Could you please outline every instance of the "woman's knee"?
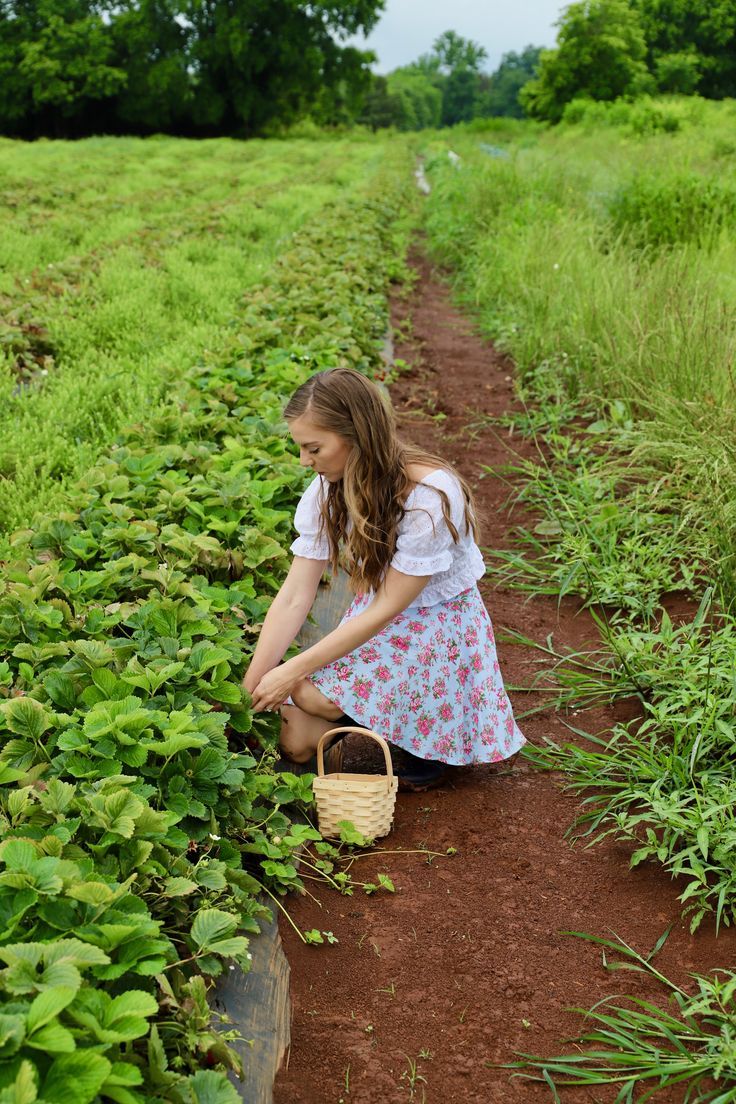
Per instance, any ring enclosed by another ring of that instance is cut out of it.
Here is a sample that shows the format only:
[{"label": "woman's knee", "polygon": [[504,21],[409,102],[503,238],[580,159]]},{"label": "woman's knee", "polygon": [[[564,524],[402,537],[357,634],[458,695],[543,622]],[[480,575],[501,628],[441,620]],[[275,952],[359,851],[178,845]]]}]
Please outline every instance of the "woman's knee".
[{"label": "woman's knee", "polygon": [[294,688],[292,692],[292,699],[297,706],[308,714],[329,720],[338,719],[342,713],[341,708],[326,698],[310,680],[305,678],[300,681]]},{"label": "woman's knee", "polygon": [[292,749],[287,745],[286,747],[282,741],[279,746],[283,757],[293,763],[301,765],[307,762],[312,758],[313,752],[309,749]]},{"label": "woman's knee", "polygon": [[286,712],[290,707],[282,707],[282,722],[279,740],[279,747],[284,757],[297,764],[303,764],[311,758],[314,752],[314,747],[305,733],[299,731],[300,726],[294,722],[294,716],[290,721]]}]

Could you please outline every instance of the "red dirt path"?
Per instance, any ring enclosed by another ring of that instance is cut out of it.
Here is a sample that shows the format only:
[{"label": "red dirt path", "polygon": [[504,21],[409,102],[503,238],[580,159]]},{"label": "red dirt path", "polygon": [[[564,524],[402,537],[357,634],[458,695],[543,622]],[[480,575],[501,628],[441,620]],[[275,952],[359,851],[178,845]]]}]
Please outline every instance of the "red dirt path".
[{"label": "red dirt path", "polygon": [[[458,854],[429,860],[417,854],[359,858],[352,869],[368,882],[384,870],[396,883],[396,895],[344,897],[318,886],[319,906],[307,896],[287,903],[298,927],[334,931],[338,945],[305,948],[284,921],[280,928],[290,966],[293,1013],[291,1054],[275,1085],[274,1104],[501,1104],[552,1100],[549,1087],[515,1079],[487,1064],[509,1061],[518,1050],[547,1055],[563,1052],[563,1040],[577,1033],[582,1019],[568,1007],[589,1007],[604,994],[630,993],[663,1003],[664,992],[639,975],[605,970],[597,947],[561,933],[571,929],[609,937],[613,932],[646,953],[670,923],[676,924],[657,960],[658,968],[678,983],[686,983],[689,970],[703,972],[734,962],[735,934],[727,930],[717,939],[709,922],[692,937],[679,917],[676,883],[654,866],[628,871],[628,849],[611,843],[586,850],[562,838],[574,817],[577,801],[561,793],[558,779],[536,772],[519,756],[510,764],[461,770],[447,788],[419,795],[399,795],[394,831],[381,845],[385,850],[427,847],[440,853],[453,846]],[[412,257],[420,276],[408,300],[396,295],[392,307],[393,331],[412,335],[396,342],[395,354],[413,366],[390,390],[404,436],[451,460],[472,484],[486,518],[481,542],[488,547],[510,547],[513,525],[526,519],[522,512],[502,510],[509,489],[501,479],[483,475],[483,465],[498,467],[514,459],[510,445],[487,429],[477,433],[467,428],[480,413],[497,414],[514,407],[513,366],[478,336],[472,323],[452,306],[449,289],[420,252]],[[542,642],[550,632],[559,647],[577,647],[597,639],[592,620],[571,601],[532,599],[496,587],[489,576],[480,586],[500,641],[499,656],[507,684],[527,684],[538,669],[537,654],[503,642],[504,629],[512,628]],[[530,742],[570,737],[561,719],[549,710],[519,722]],[[588,710],[573,722],[592,733],[611,727],[625,706],[614,710]],[[614,1101],[615,1090],[562,1089],[564,1104]],[[517,716],[539,700],[533,694],[511,693]],[[658,1104],[681,1104],[685,1089],[654,1097]],[[532,448],[514,437],[513,449],[528,456]],[[438,424],[430,414],[446,414]]]}]

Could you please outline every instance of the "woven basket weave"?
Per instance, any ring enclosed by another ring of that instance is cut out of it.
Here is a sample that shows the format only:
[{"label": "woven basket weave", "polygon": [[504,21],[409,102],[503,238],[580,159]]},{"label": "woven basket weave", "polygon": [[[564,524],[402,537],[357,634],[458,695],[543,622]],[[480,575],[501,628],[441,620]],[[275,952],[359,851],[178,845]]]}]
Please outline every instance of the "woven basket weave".
[{"label": "woven basket weave", "polygon": [[[361,834],[372,839],[385,836],[390,830],[393,819],[398,782],[394,775],[388,745],[383,738],[367,728],[346,726],[330,730],[321,737],[317,747],[317,775],[314,779],[313,786],[316,801],[319,830],[323,836],[335,838],[340,834],[337,825],[340,821],[350,821]],[[343,773],[324,774],[324,743],[339,732],[353,732],[368,736],[377,741],[383,750],[386,764],[386,775],[378,775]]]}]

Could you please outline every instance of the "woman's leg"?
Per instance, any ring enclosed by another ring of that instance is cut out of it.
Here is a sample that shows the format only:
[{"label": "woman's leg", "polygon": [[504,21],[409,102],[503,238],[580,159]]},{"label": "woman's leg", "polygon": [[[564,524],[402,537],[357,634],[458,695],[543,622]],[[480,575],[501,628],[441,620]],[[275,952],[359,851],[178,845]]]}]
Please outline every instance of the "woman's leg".
[{"label": "woman's leg", "polygon": [[[311,681],[305,679],[300,682],[292,693],[293,706],[286,705],[281,707],[282,722],[280,746],[284,756],[297,763],[305,763],[315,754],[317,745],[322,735],[331,728],[338,726],[338,722],[356,724],[351,718],[345,716],[340,707],[325,697]],[[449,771],[446,765],[438,761],[425,760],[407,751],[403,751],[404,762],[398,773],[400,789],[422,792],[433,787],[443,781]]]},{"label": "woman's leg", "polygon": [[285,757],[297,763],[305,763],[314,755],[320,738],[326,732],[335,727],[336,722],[312,715],[295,705],[283,705],[281,709],[282,722],[279,743],[281,751]]},{"label": "woman's leg", "polygon": [[304,678],[297,685],[291,695],[293,703],[306,713],[332,721],[337,721],[342,717],[343,713],[342,709],[329,699],[308,679]]},{"label": "woman's leg", "polygon": [[342,709],[324,696],[312,682],[305,678],[298,683],[291,695],[294,705],[285,705],[281,707],[282,724],[279,743],[284,756],[297,763],[305,763],[314,755],[320,738],[327,731],[337,726],[341,720],[345,723]]}]

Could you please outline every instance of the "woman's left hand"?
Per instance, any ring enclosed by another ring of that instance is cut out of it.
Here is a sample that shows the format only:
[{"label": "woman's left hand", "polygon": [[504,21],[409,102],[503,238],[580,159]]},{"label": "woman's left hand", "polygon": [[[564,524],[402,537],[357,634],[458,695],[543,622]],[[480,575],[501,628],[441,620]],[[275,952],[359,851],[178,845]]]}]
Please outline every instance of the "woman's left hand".
[{"label": "woman's left hand", "polygon": [[274,668],[262,677],[252,694],[252,708],[254,712],[268,711],[276,708],[284,703],[303,676],[296,673],[289,661]]}]

